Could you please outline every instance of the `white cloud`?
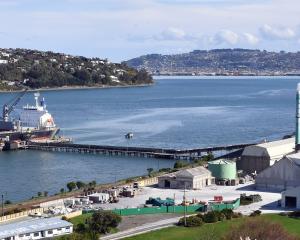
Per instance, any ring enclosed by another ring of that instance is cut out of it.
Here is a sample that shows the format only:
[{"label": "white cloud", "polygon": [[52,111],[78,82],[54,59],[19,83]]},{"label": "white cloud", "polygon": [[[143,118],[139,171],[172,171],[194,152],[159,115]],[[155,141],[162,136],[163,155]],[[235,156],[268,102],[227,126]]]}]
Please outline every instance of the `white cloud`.
[{"label": "white cloud", "polygon": [[184,30],[178,28],[170,27],[161,32],[162,33],[153,37],[157,40],[184,40],[187,36]]},{"label": "white cloud", "polygon": [[252,45],[256,45],[259,41],[259,39],[254,35],[250,33],[243,33],[243,35],[245,39],[247,42],[248,43]]},{"label": "white cloud", "polygon": [[260,31],[262,35],[266,38],[271,39],[275,39],[282,40],[291,39],[295,37],[296,33],[291,28],[287,27],[279,27],[271,26],[267,24],[264,25],[264,26],[260,28]]},{"label": "white cloud", "polygon": [[210,42],[217,45],[225,43],[227,44],[234,45],[238,43],[239,39],[239,35],[236,33],[230,30],[222,30],[218,32],[214,35],[214,36],[210,38]]}]

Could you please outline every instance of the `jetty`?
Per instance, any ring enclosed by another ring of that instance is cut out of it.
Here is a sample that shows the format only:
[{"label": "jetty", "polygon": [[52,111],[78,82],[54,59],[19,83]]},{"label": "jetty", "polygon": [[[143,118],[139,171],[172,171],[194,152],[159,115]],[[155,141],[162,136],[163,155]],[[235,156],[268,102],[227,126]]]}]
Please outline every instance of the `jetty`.
[{"label": "jetty", "polygon": [[26,149],[46,151],[59,152],[81,153],[92,154],[100,154],[110,156],[123,156],[134,157],[157,158],[163,159],[186,160],[192,160],[197,159],[204,155],[211,153],[214,153],[222,151],[226,151],[226,153],[236,150],[242,149],[248,146],[258,144],[256,143],[250,143],[209,147],[202,148],[182,149],[153,148],[147,147],[120,146],[99,145],[79,144],[72,143],[40,142],[28,142],[24,148]]}]

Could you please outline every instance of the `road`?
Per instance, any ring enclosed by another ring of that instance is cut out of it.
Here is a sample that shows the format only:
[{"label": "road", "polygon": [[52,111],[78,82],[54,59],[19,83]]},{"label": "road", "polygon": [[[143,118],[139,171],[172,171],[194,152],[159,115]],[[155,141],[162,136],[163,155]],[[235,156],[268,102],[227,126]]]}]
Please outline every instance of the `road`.
[{"label": "road", "polygon": [[158,221],[151,223],[146,224],[130,229],[113,234],[101,237],[101,240],[116,240],[132,236],[147,232],[164,228],[171,226],[177,223],[181,217],[174,217],[176,218],[172,218]]}]

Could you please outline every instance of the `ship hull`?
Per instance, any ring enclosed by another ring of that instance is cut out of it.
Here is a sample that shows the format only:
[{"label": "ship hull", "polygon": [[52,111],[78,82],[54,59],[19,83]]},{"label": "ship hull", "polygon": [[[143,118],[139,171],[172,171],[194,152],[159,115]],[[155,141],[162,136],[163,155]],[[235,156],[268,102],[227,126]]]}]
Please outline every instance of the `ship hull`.
[{"label": "ship hull", "polygon": [[24,132],[18,131],[0,132],[0,139],[6,139],[8,136],[9,140],[9,141],[13,141],[20,140],[25,141],[33,139],[46,138],[51,139],[56,135],[58,134],[59,130],[59,128],[54,128],[56,129],[44,130],[40,130],[22,131]]}]

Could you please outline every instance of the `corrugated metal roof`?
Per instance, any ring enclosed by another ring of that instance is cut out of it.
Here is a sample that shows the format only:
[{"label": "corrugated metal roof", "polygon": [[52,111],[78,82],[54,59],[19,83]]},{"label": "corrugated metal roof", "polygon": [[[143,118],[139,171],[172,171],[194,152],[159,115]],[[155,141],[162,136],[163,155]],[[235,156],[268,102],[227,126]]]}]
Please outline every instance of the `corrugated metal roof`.
[{"label": "corrugated metal roof", "polygon": [[54,217],[56,218],[43,218],[35,219],[24,221],[0,225],[0,239],[17,235],[30,233],[37,232],[54,229],[73,226],[73,224],[67,221],[61,220],[61,218],[60,218]]},{"label": "corrugated metal roof", "polygon": [[300,167],[300,152],[292,154],[285,156],[293,162],[293,163],[299,167]]},{"label": "corrugated metal roof", "polygon": [[244,149],[242,156],[255,156],[259,157],[268,156],[272,159],[276,159],[281,158],[285,155],[293,152],[295,147],[295,138],[290,138],[286,139],[275,141],[260,144],[252,146],[249,146]]},{"label": "corrugated metal roof", "polygon": [[183,177],[188,176],[188,177],[193,176],[191,177],[202,175],[206,175],[211,174],[211,172],[205,168],[201,166],[197,167],[188,169],[186,169],[179,171],[176,175],[176,177],[181,176]]},{"label": "corrugated metal roof", "polygon": [[217,159],[219,160],[209,161],[208,164],[235,164],[235,162],[233,161],[228,160],[224,159]]}]

